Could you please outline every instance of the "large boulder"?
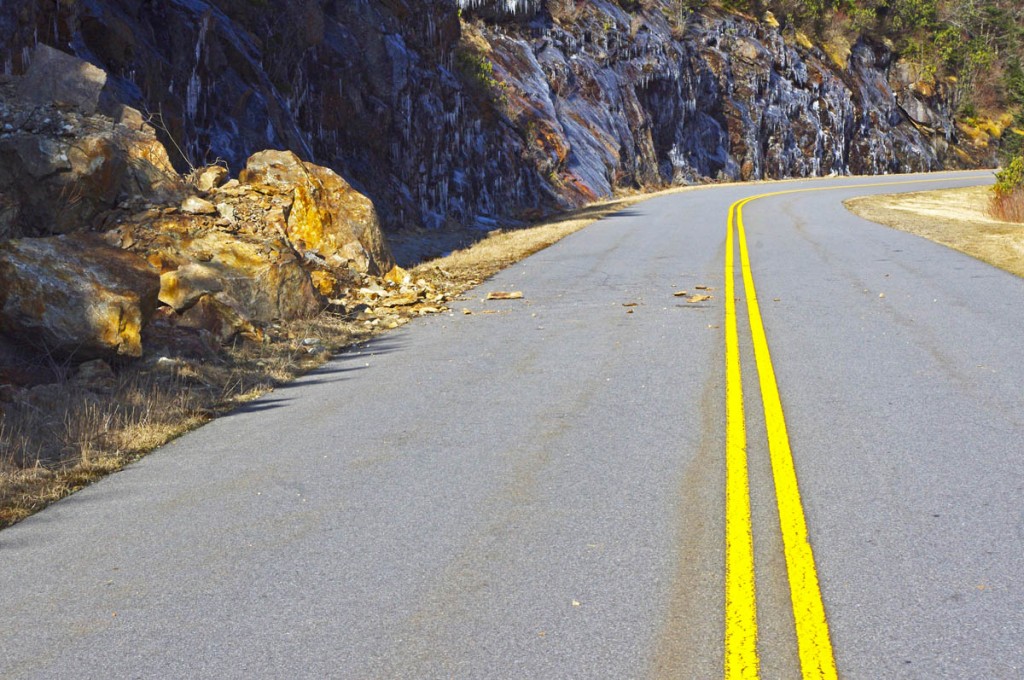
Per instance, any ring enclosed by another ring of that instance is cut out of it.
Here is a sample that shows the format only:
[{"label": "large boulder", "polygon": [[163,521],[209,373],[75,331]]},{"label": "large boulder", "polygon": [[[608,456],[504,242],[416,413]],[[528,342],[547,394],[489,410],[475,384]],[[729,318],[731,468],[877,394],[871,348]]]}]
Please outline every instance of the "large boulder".
[{"label": "large boulder", "polygon": [[171,209],[149,211],[105,234],[107,242],[135,252],[153,264],[160,273],[159,301],[179,314],[185,314],[204,297],[214,295],[225,305],[233,307],[239,315],[258,324],[313,316],[324,308],[327,302],[317,291],[305,262],[279,232],[284,227],[268,225],[265,211],[257,202],[236,203],[244,217],[229,221],[213,215],[191,214]]},{"label": "large boulder", "polygon": [[[309,274],[291,249],[281,242],[266,242],[218,231],[210,231],[192,240],[187,241],[179,252],[194,261],[201,261],[209,293],[219,292],[214,289],[215,281],[220,283],[221,289],[237,302],[238,310],[249,318],[262,323],[285,319],[308,318],[322,309],[324,305],[314,288]],[[195,288],[201,288],[204,284],[193,267],[186,266],[177,279],[178,283],[187,282]]]},{"label": "large boulder", "polygon": [[25,103],[35,106],[54,104],[62,108],[73,108],[87,115],[96,113],[100,108],[108,75],[100,68],[44,44],[37,44],[31,54],[27,71],[18,84],[18,95]]},{"label": "large boulder", "polygon": [[302,160],[292,152],[271,150],[258,153],[250,157],[239,178],[241,182],[287,195],[293,200],[287,214],[286,235],[299,252],[309,251],[333,264],[347,263],[359,271],[377,275],[389,270],[395,264],[386,244],[373,203],[332,170]]},{"label": "large boulder", "polygon": [[0,246],[0,334],[49,353],[54,357],[81,360],[97,358],[138,357],[142,354],[141,331],[156,307],[161,282],[157,271],[142,257],[108,245],[95,235],[78,234],[48,238],[12,240]]},{"label": "large boulder", "polygon": [[103,90],[107,74],[86,62],[40,44],[33,54],[32,66],[26,75],[0,81],[0,204],[0,238],[50,235],[104,229],[112,211],[146,204],[174,202],[184,187],[155,131],[137,111],[114,102]]}]

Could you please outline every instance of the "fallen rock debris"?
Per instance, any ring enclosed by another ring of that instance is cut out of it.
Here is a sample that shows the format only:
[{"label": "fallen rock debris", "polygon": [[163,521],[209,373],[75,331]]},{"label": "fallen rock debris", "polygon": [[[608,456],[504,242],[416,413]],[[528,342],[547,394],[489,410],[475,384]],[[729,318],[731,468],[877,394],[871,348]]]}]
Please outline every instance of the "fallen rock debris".
[{"label": "fallen rock debris", "polygon": [[523,291],[493,291],[488,293],[485,299],[488,300],[508,300],[523,299]]}]

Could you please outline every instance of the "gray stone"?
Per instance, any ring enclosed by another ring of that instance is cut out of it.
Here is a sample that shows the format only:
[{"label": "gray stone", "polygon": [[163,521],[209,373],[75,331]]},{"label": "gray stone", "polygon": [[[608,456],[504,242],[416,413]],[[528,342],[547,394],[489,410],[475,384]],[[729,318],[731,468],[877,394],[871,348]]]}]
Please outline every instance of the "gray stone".
[{"label": "gray stone", "polygon": [[116,383],[116,376],[110,365],[102,359],[94,359],[80,364],[76,370],[73,379],[74,384],[92,390],[108,390],[113,388]]},{"label": "gray stone", "polygon": [[101,96],[107,80],[107,73],[87,62],[43,44],[38,44],[32,52],[29,67],[24,77],[18,84],[18,95],[28,103],[41,106],[49,104],[76,109],[85,114],[95,113],[100,107]]}]

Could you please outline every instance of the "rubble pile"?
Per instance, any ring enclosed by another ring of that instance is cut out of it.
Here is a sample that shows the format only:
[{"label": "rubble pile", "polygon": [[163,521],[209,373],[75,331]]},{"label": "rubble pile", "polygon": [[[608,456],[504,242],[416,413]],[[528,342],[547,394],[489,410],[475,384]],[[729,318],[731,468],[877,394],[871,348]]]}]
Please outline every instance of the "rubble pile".
[{"label": "rubble pile", "polygon": [[0,314],[0,383],[15,387],[43,383],[57,378],[55,371],[30,368],[58,362],[69,366],[115,364],[137,359],[212,358],[231,343],[299,342],[309,353],[322,351],[322,343],[287,332],[288,322],[325,313],[339,314],[366,329],[393,328],[413,317],[443,311],[451,295],[395,266],[372,202],[334,171],[305,161],[292,152],[269,150],[252,154],[235,179],[223,164],[196,169],[183,176],[175,172],[151,125],[140,112],[106,101],[103,71],[48,47],[39,47],[27,75],[0,80]]}]

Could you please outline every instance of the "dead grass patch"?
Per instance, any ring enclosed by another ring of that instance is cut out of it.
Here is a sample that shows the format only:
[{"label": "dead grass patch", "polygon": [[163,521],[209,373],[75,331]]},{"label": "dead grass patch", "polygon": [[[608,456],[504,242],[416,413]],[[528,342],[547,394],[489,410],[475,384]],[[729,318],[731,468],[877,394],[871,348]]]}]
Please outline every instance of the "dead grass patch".
[{"label": "dead grass patch", "polygon": [[[273,339],[264,343],[241,342],[213,362],[170,358],[120,367],[113,381],[100,385],[80,385],[70,375],[58,383],[25,389],[0,410],[0,528],[6,527],[102,477],[116,471],[159,446],[323,364],[337,350],[371,336],[370,331],[336,315],[325,313],[315,318],[273,327],[268,334]],[[306,339],[317,339],[315,344],[303,344]]]},{"label": "dead grass patch", "polygon": [[989,210],[990,214],[996,218],[1007,222],[1024,223],[1024,187],[1017,187],[1006,193],[995,193],[991,196]]},{"label": "dead grass patch", "polygon": [[846,207],[859,216],[890,227],[915,234],[952,248],[1019,276],[1024,276],[1024,225],[997,220],[988,214],[991,189],[983,186],[944,190],[862,197],[845,201]]}]

